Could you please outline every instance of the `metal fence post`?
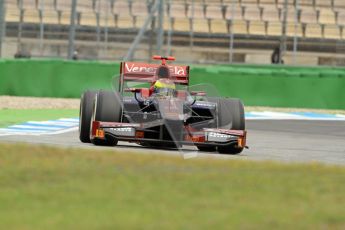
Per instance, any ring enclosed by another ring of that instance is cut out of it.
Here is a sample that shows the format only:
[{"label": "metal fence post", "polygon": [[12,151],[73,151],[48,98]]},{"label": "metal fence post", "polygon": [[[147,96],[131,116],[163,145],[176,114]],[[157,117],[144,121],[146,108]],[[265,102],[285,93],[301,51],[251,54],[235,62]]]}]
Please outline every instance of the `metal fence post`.
[{"label": "metal fence post", "polygon": [[75,23],[77,15],[76,9],[77,5],[77,0],[72,0],[71,15],[70,25],[69,34],[68,54],[68,59],[72,59],[74,51],[75,51],[75,37],[76,27]]},{"label": "metal fence post", "polygon": [[191,49],[193,48],[194,44],[194,18],[195,6],[195,2],[196,1],[192,0],[192,12],[191,19],[188,19],[190,24],[190,34],[189,32],[190,38],[190,45]]},{"label": "metal fence post", "polygon": [[[233,24],[233,20],[231,19],[229,27],[230,40],[229,43],[229,63],[233,63],[233,47],[234,41]],[[232,0],[231,7],[231,12],[232,18],[235,13],[235,8],[236,0]]]},{"label": "metal fence post", "polygon": [[286,32],[287,22],[288,0],[285,0],[284,2],[283,13],[282,30],[282,34],[280,44],[279,60],[279,64],[282,64],[283,62],[283,60],[282,59],[285,54],[286,50]]},{"label": "metal fence post", "polygon": [[39,11],[40,28],[40,56],[43,56],[44,40],[44,24],[43,20],[44,16],[45,4],[44,0],[41,2],[42,6],[41,4],[41,9]]},{"label": "metal fence post", "polygon": [[295,66],[297,63],[297,47],[298,43],[297,32],[298,14],[299,6],[299,0],[295,0],[295,7],[294,24],[294,31],[293,48],[293,62]]},{"label": "metal fence post", "polygon": [[5,0],[0,0],[0,59],[2,56],[2,49],[3,39],[5,36]]},{"label": "metal fence post", "polygon": [[164,0],[158,0],[159,2],[158,9],[158,13],[157,36],[157,55],[161,55],[161,51],[163,43],[164,35],[163,25],[164,21]]},{"label": "metal fence post", "polygon": [[[170,11],[169,11],[168,15],[169,23],[169,27],[167,39],[167,45],[166,56],[170,56],[172,55],[171,52],[171,45],[172,29],[173,31],[172,24],[172,19]],[[170,0],[168,0],[168,5],[170,6],[171,3]]]},{"label": "metal fence post", "polygon": [[145,32],[152,20],[156,11],[157,11],[159,2],[156,2],[154,6],[151,9],[150,13],[146,19],[144,24],[139,31],[131,45],[125,57],[124,56],[124,61],[132,60],[134,55],[134,53],[138,45],[143,37]]}]

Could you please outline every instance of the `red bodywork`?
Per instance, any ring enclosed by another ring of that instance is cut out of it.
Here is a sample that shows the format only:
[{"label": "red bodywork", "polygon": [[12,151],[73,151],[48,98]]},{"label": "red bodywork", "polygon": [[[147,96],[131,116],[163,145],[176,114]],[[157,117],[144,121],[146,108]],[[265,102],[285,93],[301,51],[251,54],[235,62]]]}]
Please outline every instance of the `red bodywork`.
[{"label": "red bodywork", "polygon": [[[122,82],[127,81],[149,82],[153,83],[157,80],[156,71],[160,65],[156,64],[138,63],[134,62],[122,62],[120,68],[121,77],[120,79]],[[189,66],[166,65],[170,71],[170,75],[169,79],[173,81],[177,84],[188,85],[189,83]]]},{"label": "red bodywork", "polygon": [[[153,84],[157,81],[157,70],[160,66],[164,66],[168,68],[170,73],[169,80],[170,80],[177,84],[189,86],[189,66],[171,65],[166,64],[166,60],[176,60],[172,57],[166,57],[154,56],[154,59],[162,61],[161,65],[157,64],[153,64],[132,62],[122,62],[120,68],[120,86],[119,91],[121,92],[125,91],[140,92],[143,97],[149,97],[152,92],[152,88],[128,88],[124,89],[124,82],[132,81],[139,82],[147,82]],[[111,122],[93,121],[90,135],[92,139],[96,138],[101,139],[105,138],[104,128],[132,128],[136,131],[132,137],[124,136],[115,137],[119,140],[135,142],[156,141],[144,139],[144,130],[151,124],[143,123],[127,123]],[[184,137],[183,144],[191,145],[196,144],[203,144],[207,145],[207,141],[206,132],[214,132],[216,133],[232,135],[237,137],[237,143],[238,147],[242,148],[246,147],[246,131],[242,130],[211,129],[195,130],[187,124],[183,127],[187,134]],[[204,96],[206,92],[191,92],[192,95]],[[185,92],[176,91],[180,95],[178,98],[185,98]],[[208,143],[208,145],[213,145],[216,143]]]}]

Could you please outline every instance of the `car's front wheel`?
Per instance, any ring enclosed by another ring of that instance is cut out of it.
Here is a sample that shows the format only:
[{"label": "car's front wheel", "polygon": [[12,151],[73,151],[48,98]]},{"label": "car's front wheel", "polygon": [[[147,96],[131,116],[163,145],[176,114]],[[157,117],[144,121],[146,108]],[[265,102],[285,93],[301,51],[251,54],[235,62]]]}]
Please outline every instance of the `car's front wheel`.
[{"label": "car's front wheel", "polygon": [[[243,104],[240,99],[234,98],[220,98],[218,102],[218,126],[219,128],[223,128],[235,130],[245,130],[245,121],[244,108]],[[242,152],[243,148],[242,147],[238,147],[237,144],[233,144],[235,145],[223,146],[218,147],[218,152],[224,154],[238,154]]]},{"label": "car's front wheel", "polygon": [[[111,91],[100,90],[96,95],[94,102],[91,122],[95,120],[103,122],[121,122],[122,110],[122,105],[120,97],[117,92]],[[112,146],[117,145],[117,139],[110,136],[106,136],[105,139],[93,139],[92,141],[95,145]]]},{"label": "car's front wheel", "polygon": [[94,99],[96,95],[96,91],[87,91],[82,94],[80,103],[79,120],[79,138],[81,142],[86,143],[90,143],[90,124],[92,115],[93,105]]}]

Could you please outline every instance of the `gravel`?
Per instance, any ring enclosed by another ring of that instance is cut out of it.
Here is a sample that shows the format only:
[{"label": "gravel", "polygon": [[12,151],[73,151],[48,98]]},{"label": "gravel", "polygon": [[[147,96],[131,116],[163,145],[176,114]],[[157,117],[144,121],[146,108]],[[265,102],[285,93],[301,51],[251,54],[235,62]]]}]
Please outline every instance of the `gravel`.
[{"label": "gravel", "polygon": [[[55,98],[50,98],[28,97],[4,96],[0,96],[0,109],[79,109],[80,99]],[[267,107],[249,106],[245,106],[245,110],[248,112],[253,111],[257,111],[290,112],[313,112],[320,113],[341,114],[345,114],[345,110],[330,110],[318,109],[296,108],[279,108]]]},{"label": "gravel", "polygon": [[49,98],[27,97],[5,96],[0,96],[0,109],[79,109],[79,107],[80,99],[75,99],[55,98]]}]

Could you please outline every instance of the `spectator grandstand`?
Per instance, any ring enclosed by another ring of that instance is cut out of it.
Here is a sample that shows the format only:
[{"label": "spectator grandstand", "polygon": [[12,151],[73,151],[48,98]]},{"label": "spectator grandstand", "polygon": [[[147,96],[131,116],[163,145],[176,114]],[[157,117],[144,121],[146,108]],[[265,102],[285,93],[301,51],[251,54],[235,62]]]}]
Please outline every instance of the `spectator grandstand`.
[{"label": "spectator grandstand", "polygon": [[[228,62],[231,54],[233,62],[262,63],[270,63],[270,56],[274,48],[283,41],[287,49],[284,60],[287,64],[326,65],[343,65],[345,61],[345,30],[345,0],[285,0],[269,0],[165,0],[164,5],[164,20],[163,27],[167,44],[167,34],[171,35],[172,54],[194,62]],[[95,59],[122,59],[128,48],[149,14],[155,0],[78,0],[76,10],[76,44],[79,48],[81,57]],[[9,48],[4,51],[5,55],[12,56],[15,50],[24,48],[30,49],[33,56],[65,57],[67,52],[68,33],[71,20],[72,0],[5,0],[6,43]],[[154,51],[157,28],[157,18],[148,28],[134,58],[147,60]],[[186,45],[194,52],[186,52]]]}]

